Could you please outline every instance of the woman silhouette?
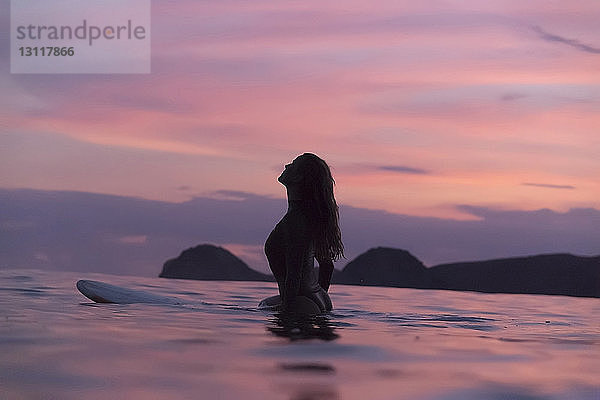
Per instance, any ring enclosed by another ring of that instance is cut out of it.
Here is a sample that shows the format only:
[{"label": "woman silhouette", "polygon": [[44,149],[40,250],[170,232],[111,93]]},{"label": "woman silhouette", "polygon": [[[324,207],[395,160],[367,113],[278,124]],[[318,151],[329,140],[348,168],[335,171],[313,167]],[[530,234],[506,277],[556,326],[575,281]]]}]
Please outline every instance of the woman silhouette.
[{"label": "woman silhouette", "polygon": [[[338,223],[339,215],[333,191],[334,180],[327,164],[322,159],[311,153],[303,153],[287,166],[277,180],[286,187],[288,200],[288,211],[270,234],[265,243],[265,252],[271,269],[277,281],[280,294],[262,301],[258,306],[308,314],[321,313],[332,309],[331,301],[327,293],[330,283],[333,270],[333,262],[343,256],[343,245]],[[314,268],[314,257],[319,263],[319,272],[317,277]]]}]

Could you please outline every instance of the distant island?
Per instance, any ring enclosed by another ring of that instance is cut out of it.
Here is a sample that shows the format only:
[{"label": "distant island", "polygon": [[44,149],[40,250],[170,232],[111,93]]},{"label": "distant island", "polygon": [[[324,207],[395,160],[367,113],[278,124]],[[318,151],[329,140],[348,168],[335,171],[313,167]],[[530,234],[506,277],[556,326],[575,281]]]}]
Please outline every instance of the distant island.
[{"label": "distant island", "polygon": [[[379,247],[370,249],[352,260],[340,271],[335,271],[332,282],[338,284],[426,289],[439,289],[496,293],[563,295],[585,297],[600,297],[600,256],[592,257],[584,257],[567,254],[553,254],[470,262],[465,262],[439,265],[427,268],[421,261],[407,251],[393,248]],[[208,244],[204,244],[184,251],[180,256],[165,263],[159,277],[186,279],[212,280],[273,281],[273,277],[256,271],[226,249]]]},{"label": "distant island", "polygon": [[203,244],[183,251],[179,256],[164,263],[162,270],[158,277],[184,279],[207,280],[262,281],[274,281],[274,278],[270,275],[263,274],[252,269],[240,259],[224,248],[208,244]]},{"label": "distant island", "polygon": [[333,283],[359,285],[400,287],[426,289],[440,289],[497,293],[564,295],[586,297],[600,297],[600,256],[592,257],[584,257],[567,254],[556,254],[445,264],[427,268],[415,257],[408,252],[400,249],[377,247],[369,250],[348,263],[342,271],[334,275]]}]

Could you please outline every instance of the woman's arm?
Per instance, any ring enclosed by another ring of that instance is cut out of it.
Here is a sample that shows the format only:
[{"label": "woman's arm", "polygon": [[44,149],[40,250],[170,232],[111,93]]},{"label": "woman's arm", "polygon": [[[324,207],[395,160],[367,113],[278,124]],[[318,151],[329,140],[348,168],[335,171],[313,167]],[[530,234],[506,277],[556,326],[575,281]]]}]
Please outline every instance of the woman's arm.
[{"label": "woman's arm", "polygon": [[326,291],[328,291],[330,284],[332,275],[334,268],[333,262],[329,259],[330,260],[317,260],[319,263],[319,285]]}]

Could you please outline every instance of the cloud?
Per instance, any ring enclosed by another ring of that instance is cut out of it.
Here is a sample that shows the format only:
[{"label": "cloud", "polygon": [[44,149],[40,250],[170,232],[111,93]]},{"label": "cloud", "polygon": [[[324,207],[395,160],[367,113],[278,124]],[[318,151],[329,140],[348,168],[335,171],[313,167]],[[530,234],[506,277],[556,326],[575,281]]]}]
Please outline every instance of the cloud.
[{"label": "cloud", "polygon": [[537,183],[525,182],[527,183],[522,183],[523,186],[528,186],[545,188],[558,189],[567,189],[571,190],[576,189],[576,187],[571,185],[561,185],[551,184],[541,183]]},{"label": "cloud", "polygon": [[424,174],[429,174],[430,172],[426,170],[418,168],[396,165],[384,165],[386,166],[381,166],[377,167],[377,169],[385,171],[390,171],[400,173],[411,174],[415,174],[419,175]]},{"label": "cloud", "polygon": [[[573,50],[568,58],[559,51],[549,52],[540,63],[539,45],[555,47],[542,41],[525,20],[547,28],[577,26],[577,37],[592,37],[599,2],[564,7],[565,13],[535,5],[451,7],[445,2],[404,4],[400,10],[394,2],[363,3],[300,2],[292,4],[270,1],[243,7],[237,2],[202,2],[188,0],[153,5],[152,75],[37,75],[9,74],[9,43],[0,43],[4,58],[0,100],[1,135],[0,166],[3,187],[27,187],[80,190],[132,195],[174,201],[228,187],[262,193],[284,193],[275,178],[281,170],[281,164],[271,173],[268,166],[285,162],[309,148],[329,161],[347,203],[425,214],[442,204],[476,201],[538,204],[561,208],[568,204],[596,204],[588,172],[595,169],[600,85],[587,52]],[[580,191],[556,190],[554,196],[514,184],[498,198],[497,188],[517,176],[536,176],[541,183],[566,174]],[[8,37],[11,13],[0,16],[0,30]],[[443,182],[428,177],[446,170]],[[173,190],[179,186],[192,185],[194,190]],[[219,201],[239,198],[223,194]],[[522,40],[523,28],[532,40]],[[367,139],[367,133],[386,130]],[[345,168],[349,162],[365,166]]]},{"label": "cloud", "polygon": [[600,48],[587,45],[583,43],[576,39],[571,39],[559,36],[548,32],[544,30],[538,26],[533,26],[532,29],[543,39],[550,42],[555,42],[564,44],[582,51],[594,54],[600,54]]},{"label": "cloud", "polygon": [[517,93],[506,93],[500,96],[500,100],[503,101],[507,102],[514,101],[524,98],[529,97],[525,94]]},{"label": "cloud", "polygon": [[[198,197],[184,203],[173,203],[136,198],[75,192],[0,189],[0,238],[0,269],[13,268],[57,269],[130,275],[157,276],[166,260],[175,257],[183,250],[201,243],[211,243],[227,247],[256,269],[265,272],[269,270],[262,249],[265,239],[286,210],[286,201],[249,193],[231,192],[236,198]],[[342,269],[348,261],[372,247],[385,246],[407,249],[430,266],[447,262],[548,253],[567,252],[584,255],[598,254],[597,239],[600,235],[600,209],[573,209],[565,213],[548,210],[523,211],[515,210],[497,210],[469,205],[459,206],[461,210],[480,219],[467,221],[418,217],[340,205],[340,221],[347,259],[337,263],[335,268]]]},{"label": "cloud", "polygon": [[146,235],[132,235],[130,236],[125,236],[118,238],[118,242],[123,243],[121,244],[136,245],[142,245],[146,243],[148,238]]},{"label": "cloud", "polygon": [[243,201],[248,199],[257,197],[257,195],[252,193],[242,191],[230,190],[218,190],[207,195],[212,198],[222,200],[239,201]]}]

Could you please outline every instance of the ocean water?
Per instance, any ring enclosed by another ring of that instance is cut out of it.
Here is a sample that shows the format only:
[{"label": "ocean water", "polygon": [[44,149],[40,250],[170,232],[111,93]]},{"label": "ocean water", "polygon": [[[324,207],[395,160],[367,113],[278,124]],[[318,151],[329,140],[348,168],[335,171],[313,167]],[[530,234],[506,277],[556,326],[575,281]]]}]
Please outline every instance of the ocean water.
[{"label": "ocean water", "polygon": [[[276,293],[275,283],[190,281],[29,270],[0,270],[0,399],[8,399],[338,399],[600,399],[600,300],[554,296],[489,294],[333,285],[330,292],[336,310],[320,318],[295,320],[255,308],[260,299]],[[79,279],[91,279],[163,295],[181,297],[185,305],[119,304],[95,304],[79,294],[74,283]]]}]

